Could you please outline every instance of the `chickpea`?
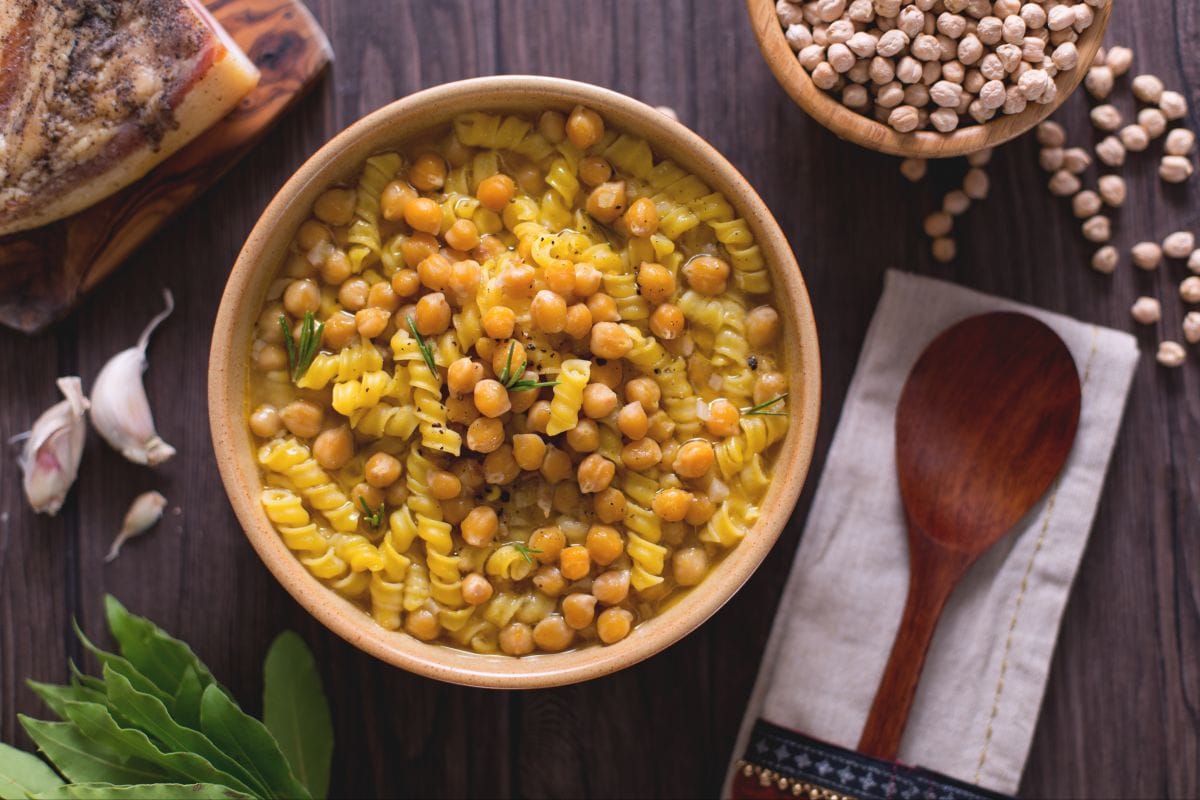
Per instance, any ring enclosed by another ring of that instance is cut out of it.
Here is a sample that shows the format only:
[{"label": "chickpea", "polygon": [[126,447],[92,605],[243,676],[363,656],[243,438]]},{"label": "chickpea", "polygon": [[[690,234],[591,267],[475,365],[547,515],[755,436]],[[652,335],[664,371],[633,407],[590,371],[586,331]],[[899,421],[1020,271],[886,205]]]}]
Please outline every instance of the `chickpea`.
[{"label": "chickpea", "polygon": [[651,332],[660,339],[669,340],[675,339],[682,334],[685,326],[685,318],[681,309],[676,305],[664,302],[656,307],[652,312],[649,321]]},{"label": "chickpea", "polygon": [[372,486],[384,488],[390,485],[400,478],[401,470],[401,464],[399,460],[390,454],[382,452],[376,452],[366,461],[364,475],[367,482]]},{"label": "chickpea", "polygon": [[540,470],[542,476],[549,484],[557,484],[567,479],[571,475],[573,468],[569,455],[565,451],[548,445]]},{"label": "chickpea", "polygon": [[613,322],[599,322],[592,328],[590,340],[590,350],[597,357],[615,360],[624,357],[632,348],[632,339],[629,333],[619,325]]},{"label": "chickpea", "polygon": [[709,419],[705,421],[705,427],[709,434],[719,437],[726,437],[734,435],[738,432],[738,425],[740,418],[740,411],[735,404],[723,398],[719,398],[709,403]]},{"label": "chickpea", "polygon": [[531,405],[526,415],[527,426],[530,431],[545,434],[547,430],[550,414],[550,401],[538,400]]},{"label": "chickpea", "polygon": [[580,180],[586,185],[594,187],[606,182],[611,178],[613,170],[609,162],[601,156],[587,156],[579,161],[578,169]]},{"label": "chickpea", "polygon": [[409,494],[406,484],[402,481],[398,481],[387,488],[384,494],[387,506],[395,508],[406,504]]},{"label": "chickpea", "polygon": [[661,449],[657,441],[647,438],[643,438],[626,444],[622,449],[621,458],[624,466],[632,470],[641,471],[651,468],[660,462],[662,455]]},{"label": "chickpea", "polygon": [[632,628],[633,616],[631,611],[617,607],[611,607],[600,613],[596,621],[597,634],[604,644],[612,644],[626,637]]},{"label": "chickpea", "polygon": [[444,521],[452,525],[460,524],[473,507],[473,499],[469,497],[461,496],[445,500],[440,502]]},{"label": "chickpea", "polygon": [[550,615],[539,621],[533,629],[533,638],[538,647],[547,652],[559,652],[569,647],[573,640],[575,634],[560,615]]},{"label": "chickpea", "polygon": [[449,328],[451,322],[452,312],[444,294],[439,291],[421,296],[416,305],[415,324],[418,332],[425,336],[432,336],[441,334]]},{"label": "chickpea", "polygon": [[608,360],[600,358],[592,361],[590,373],[590,377],[593,382],[602,384],[616,391],[621,387],[624,380],[624,372],[622,364],[619,360]]},{"label": "chickpea", "polygon": [[542,275],[543,280],[550,292],[567,297],[575,292],[575,265],[568,263],[552,263],[543,268]]},{"label": "chickpea", "polygon": [[653,497],[652,508],[655,515],[668,522],[678,522],[684,520],[690,507],[693,497],[691,493],[681,489],[662,489]]},{"label": "chickpea", "polygon": [[471,546],[482,547],[491,543],[498,530],[498,516],[492,508],[485,506],[477,506],[467,514],[460,527],[463,539]]},{"label": "chickpea", "polygon": [[408,178],[412,185],[419,191],[430,192],[440,189],[444,186],[447,172],[446,162],[439,156],[433,153],[426,153],[418,156],[409,169]]},{"label": "chickpea", "polygon": [[329,253],[320,266],[320,272],[323,280],[329,285],[337,285],[349,278],[352,273],[352,266],[346,253],[339,249],[335,249]]},{"label": "chickpea", "polygon": [[618,402],[617,394],[606,385],[598,383],[589,383],[584,389],[582,395],[582,410],[589,419],[598,419],[606,417],[614,411]]},{"label": "chickpea", "polygon": [[530,471],[538,470],[542,465],[546,452],[546,442],[536,433],[527,433],[523,434],[515,434],[512,438],[514,457],[518,464],[523,470]]},{"label": "chickpea", "polygon": [[557,597],[567,585],[557,566],[548,565],[539,568],[532,577],[532,582],[536,588],[548,596]]},{"label": "chickpea", "polygon": [[624,215],[624,221],[631,235],[642,238],[649,237],[658,231],[659,217],[656,206],[649,198],[643,197],[634,201]]},{"label": "chickpea", "polygon": [[486,455],[483,462],[483,469],[486,482],[495,485],[506,485],[511,483],[519,477],[521,469],[514,458],[512,445],[505,443],[494,451]]},{"label": "chickpea", "polygon": [[564,578],[568,580],[578,580],[587,576],[590,571],[590,557],[586,548],[581,545],[572,545],[561,550],[559,554],[559,568]]},{"label": "chickpea", "polygon": [[537,122],[538,132],[552,144],[558,144],[564,141],[566,134],[565,130],[566,122],[565,115],[557,111],[546,111],[541,114]]},{"label": "chickpea", "polygon": [[580,491],[584,493],[595,493],[601,491],[609,486],[615,476],[615,464],[597,453],[593,453],[585,458],[578,467],[577,477]]},{"label": "chickpea", "polygon": [[427,608],[421,608],[408,614],[405,621],[405,630],[411,635],[423,641],[430,641],[436,637],[440,627],[435,614]]},{"label": "chickpea", "polygon": [[565,124],[565,132],[567,137],[573,145],[581,150],[586,150],[596,143],[602,138],[605,128],[602,118],[594,111],[581,106],[576,106],[572,111]]},{"label": "chickpea", "polygon": [[534,554],[534,558],[542,564],[550,564],[558,560],[561,553],[566,546],[566,537],[560,528],[552,525],[539,528],[532,533],[528,543],[531,551],[536,550],[542,551]]},{"label": "chickpea", "polygon": [[441,291],[448,287],[452,272],[452,264],[446,256],[439,252],[430,255],[419,263],[417,267],[417,273],[422,284],[434,291]]},{"label": "chickpea", "polygon": [[390,282],[380,281],[371,286],[368,295],[368,307],[382,308],[386,310],[390,313],[396,311],[400,305],[400,300],[392,288]]},{"label": "chickpea", "polygon": [[355,312],[355,322],[358,332],[364,337],[369,339],[378,336],[383,333],[391,319],[391,314],[384,309],[376,308],[365,308]]},{"label": "chickpea", "polygon": [[508,412],[511,408],[508,392],[500,382],[492,379],[485,379],[478,382],[475,386],[473,392],[475,404],[480,413],[487,417],[496,418]]},{"label": "chickpea", "polygon": [[423,197],[419,197],[412,200],[404,207],[404,219],[414,230],[432,235],[438,234],[443,221],[443,211],[434,200]]},{"label": "chickpea", "polygon": [[750,310],[745,319],[745,329],[747,341],[752,347],[761,348],[771,345],[778,337],[780,320],[777,311],[769,306],[763,305]]},{"label": "chickpea", "polygon": [[554,486],[552,501],[552,509],[561,514],[577,515],[582,503],[582,497],[577,486],[570,482],[561,482]]},{"label": "chickpea", "polygon": [[674,275],[664,266],[655,263],[643,262],[637,271],[637,282],[641,294],[653,304],[659,304],[667,302],[676,291],[676,283]]},{"label": "chickpea", "polygon": [[562,609],[565,621],[573,630],[581,630],[591,624],[594,618],[596,598],[589,594],[576,593],[567,596],[562,603]]},{"label": "chickpea", "polygon": [[400,246],[401,254],[407,266],[414,269],[426,258],[439,251],[439,244],[434,236],[426,232],[418,231],[403,239]]},{"label": "chickpea", "polygon": [[[759,375],[754,391],[754,401],[757,405],[779,397],[788,392],[787,378],[780,372],[767,372]],[[782,405],[772,405],[769,410],[776,411],[783,411]]]},{"label": "chickpea", "polygon": [[291,316],[302,319],[307,312],[315,312],[319,309],[321,297],[320,290],[315,282],[310,279],[304,279],[291,282],[284,292],[283,299],[284,307]]},{"label": "chickpea", "polygon": [[498,343],[492,361],[492,370],[498,376],[503,376],[506,371],[509,376],[522,374],[526,369],[528,361],[525,348],[515,340]]},{"label": "chickpea", "polygon": [[[542,388],[535,388],[511,392],[509,394],[513,414],[525,413],[538,399]],[[519,380],[525,380],[535,382],[539,381],[539,374],[532,370],[526,370],[519,375]]]},{"label": "chickpea", "polygon": [[620,319],[619,311],[613,298],[609,294],[598,292],[589,297],[587,301],[587,307],[591,314],[594,323],[598,324],[603,322],[614,323]]},{"label": "chickpea", "polygon": [[595,267],[586,263],[577,263],[574,268],[574,294],[578,297],[588,297],[599,291],[602,281],[602,273]]},{"label": "chickpea", "polygon": [[296,241],[302,251],[310,251],[322,243],[332,241],[332,234],[325,225],[310,219],[302,223],[297,233]]},{"label": "chickpea", "polygon": [[514,310],[506,306],[493,306],[483,315],[482,325],[487,336],[496,339],[509,339],[513,334],[516,316]]},{"label": "chickpea", "polygon": [[595,187],[588,196],[585,205],[587,212],[598,221],[606,224],[614,222],[626,209],[626,186],[624,181],[602,183]]},{"label": "chickpea", "polygon": [[371,509],[378,509],[385,499],[385,493],[383,489],[371,485],[365,482],[360,482],[351,489],[349,497],[351,503],[356,510],[361,509],[364,504]]},{"label": "chickpea", "polygon": [[699,478],[706,474],[711,468],[715,459],[715,454],[710,442],[700,439],[694,439],[685,443],[680,447],[673,464],[674,471],[683,478]]},{"label": "chickpea", "polygon": [[263,404],[251,414],[249,421],[249,427],[254,434],[262,438],[270,438],[276,436],[283,430],[284,426],[279,414],[273,406]]},{"label": "chickpea", "polygon": [[697,526],[702,525],[710,520],[715,512],[715,505],[711,499],[703,495],[694,495],[684,520],[690,525]]},{"label": "chickpea", "polygon": [[462,490],[462,484],[458,477],[449,471],[433,470],[428,474],[428,483],[431,496],[438,500],[448,500],[458,497]]},{"label": "chickpea", "polygon": [[712,296],[721,294],[726,291],[730,268],[729,264],[723,260],[713,256],[703,255],[693,258],[684,265],[683,270],[684,275],[691,287],[701,294]]},{"label": "chickpea", "polygon": [[404,298],[410,297],[416,293],[420,288],[421,282],[419,275],[416,271],[409,269],[402,269],[394,273],[391,279],[391,284],[393,292],[399,297]]},{"label": "chickpea", "polygon": [[630,439],[637,440],[645,438],[649,428],[649,421],[644,407],[640,402],[632,401],[627,404],[618,412],[617,421],[617,426],[621,433]]},{"label": "chickpea", "polygon": [[561,333],[566,326],[567,309],[566,300],[559,294],[548,289],[537,292],[531,304],[530,312],[533,324],[536,329],[549,333]]},{"label": "chickpea", "polygon": [[471,493],[481,488],[485,483],[480,462],[470,458],[462,458],[455,462],[449,470],[457,477],[467,493]]},{"label": "chickpea", "polygon": [[448,286],[455,295],[461,302],[473,296],[477,291],[480,283],[482,271],[479,263],[472,259],[466,259],[454,263],[449,277]]},{"label": "chickpea", "polygon": [[339,302],[346,310],[357,311],[366,307],[369,296],[370,286],[365,279],[358,277],[346,280],[339,288],[337,297]]},{"label": "chickpea", "polygon": [[588,419],[580,419],[575,428],[566,431],[565,438],[567,443],[576,453],[591,453],[599,448],[600,440],[599,427],[595,421]]},{"label": "chickpea", "polygon": [[500,447],[504,440],[504,424],[498,419],[482,417],[469,424],[466,436],[467,445],[470,450],[481,453],[490,454]]},{"label": "chickpea", "polygon": [[487,578],[478,573],[471,573],[463,578],[461,588],[463,598],[466,603],[473,606],[477,606],[486,602],[493,596],[494,588]]},{"label": "chickpea", "polygon": [[703,578],[708,568],[708,557],[704,549],[700,547],[691,547],[676,551],[672,557],[672,569],[676,582],[682,586],[692,586],[698,584]]},{"label": "chickpea", "polygon": [[661,399],[661,389],[653,378],[643,376],[630,380],[625,387],[625,397],[628,402],[639,402],[647,413],[657,410]]},{"label": "chickpea", "polygon": [[450,391],[462,395],[473,392],[476,385],[483,379],[485,374],[483,365],[467,357],[462,357],[451,363],[447,373],[447,384]]},{"label": "chickpea", "polygon": [[288,357],[286,351],[278,345],[264,343],[257,351],[255,358],[256,365],[260,371],[267,372],[284,370],[288,368]]},{"label": "chickpea", "polygon": [[285,406],[279,413],[280,418],[284,426],[294,435],[301,438],[311,438],[316,436],[320,433],[324,417],[324,409],[318,404],[305,400],[296,400]]},{"label": "chickpea", "polygon": [[444,239],[450,247],[462,251],[469,251],[478,246],[480,239],[479,232],[475,223],[468,219],[459,219],[448,228],[444,235]]},{"label": "chickpea", "polygon": [[500,278],[503,289],[509,296],[517,298],[529,297],[533,294],[535,278],[535,271],[530,265],[518,264],[509,267],[501,274]]},{"label": "chickpea", "polygon": [[504,653],[514,656],[524,656],[534,651],[534,643],[532,631],[529,625],[521,622],[512,622],[501,630],[499,637],[500,648]]},{"label": "chickpea", "polygon": [[407,204],[419,195],[412,186],[402,181],[393,180],[385,186],[380,196],[380,207],[381,213],[385,220],[392,222],[396,222],[404,219],[404,212]]},{"label": "chickpea", "polygon": [[476,195],[483,206],[495,212],[501,212],[515,194],[515,184],[512,178],[502,173],[490,176],[481,181],[476,191]]},{"label": "chickpea", "polygon": [[473,252],[474,257],[480,262],[484,262],[499,255],[508,249],[502,239],[495,235],[486,234],[481,237],[480,243]]},{"label": "chickpea", "polygon": [[582,303],[576,303],[566,308],[565,321],[563,331],[571,337],[577,340],[589,335],[592,327],[592,315],[588,306]]},{"label": "chickpea", "polygon": [[[330,316],[325,322],[322,335],[323,344],[331,349],[339,350],[348,345],[357,333],[357,329],[354,316],[343,312],[339,312]],[[285,362],[281,369],[286,365],[286,353]]]},{"label": "chickpea", "polygon": [[[607,566],[617,559],[624,551],[624,543],[618,530],[610,525],[593,524],[586,535],[585,546],[592,560],[600,566]],[[623,513],[624,501],[624,495],[620,495],[620,503]],[[599,500],[600,495],[596,495]]]},{"label": "chickpea", "polygon": [[458,395],[451,393],[444,403],[447,413],[447,418],[451,422],[463,425],[469,425],[481,416],[474,403],[473,395]]},{"label": "chickpea", "polygon": [[314,441],[312,448],[313,457],[321,467],[327,470],[338,470],[345,466],[354,455],[354,439],[350,429],[346,424],[320,432]]},{"label": "chickpea", "polygon": [[600,603],[611,606],[624,602],[629,592],[631,575],[629,570],[610,570],[596,577],[593,582],[592,593]]},{"label": "chickpea", "polygon": [[353,189],[339,188],[335,188],[324,191],[315,201],[313,207],[313,214],[320,220],[330,225],[347,225],[352,221],[356,202],[356,193]]}]

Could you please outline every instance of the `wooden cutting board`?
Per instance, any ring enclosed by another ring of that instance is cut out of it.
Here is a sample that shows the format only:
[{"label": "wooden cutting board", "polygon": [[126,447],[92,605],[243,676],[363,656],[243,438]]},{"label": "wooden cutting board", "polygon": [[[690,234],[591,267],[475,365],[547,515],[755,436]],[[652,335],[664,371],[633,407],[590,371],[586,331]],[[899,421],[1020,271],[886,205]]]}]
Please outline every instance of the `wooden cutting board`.
[{"label": "wooden cutting board", "polygon": [[205,0],[206,6],[260,70],[260,83],[230,114],[135,183],[82,212],[37,229],[0,237],[0,323],[28,333],[38,332],[73,309],[83,297],[171,217],[186,206],[251,149],[277,119],[311,87],[334,56],[326,36],[301,0]]}]

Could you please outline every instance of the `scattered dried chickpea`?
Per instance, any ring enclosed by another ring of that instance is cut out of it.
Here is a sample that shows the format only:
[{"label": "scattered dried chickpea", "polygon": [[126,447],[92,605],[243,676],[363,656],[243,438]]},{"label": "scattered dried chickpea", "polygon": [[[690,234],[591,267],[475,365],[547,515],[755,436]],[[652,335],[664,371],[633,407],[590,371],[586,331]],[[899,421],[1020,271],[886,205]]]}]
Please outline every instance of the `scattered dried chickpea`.
[{"label": "scattered dried chickpea", "polygon": [[1161,305],[1157,299],[1143,296],[1138,298],[1131,308],[1131,315],[1136,322],[1145,325],[1151,325],[1159,321],[1161,317]]},{"label": "scattered dried chickpea", "polygon": [[1172,341],[1163,341],[1159,345],[1156,355],[1156,359],[1160,365],[1171,368],[1180,367],[1186,360],[1187,354],[1185,349],[1179,343]]}]

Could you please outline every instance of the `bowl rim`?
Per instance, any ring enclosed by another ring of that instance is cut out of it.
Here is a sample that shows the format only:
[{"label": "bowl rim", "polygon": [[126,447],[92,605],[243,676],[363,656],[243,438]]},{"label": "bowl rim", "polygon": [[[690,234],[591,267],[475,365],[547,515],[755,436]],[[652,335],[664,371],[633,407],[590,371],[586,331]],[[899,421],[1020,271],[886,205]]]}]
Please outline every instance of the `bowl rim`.
[{"label": "bowl rim", "polygon": [[[356,647],[390,664],[427,677],[468,686],[509,689],[559,686],[604,676],[656,654],[694,630],[727,602],[753,574],[788,523],[811,464],[820,409],[820,362],[815,320],[804,281],[787,240],[765,204],[744,177],[698,134],[646,104],[604,88],[560,78],[509,75],[472,78],[432,87],[401,98],[357,120],[318,149],[281,187],[253,227],[232,268],[217,311],[209,361],[208,390],[209,418],[214,452],[222,482],[243,531],[267,568],[291,596],[323,625]],[[569,109],[578,103],[595,109],[616,127],[650,141],[657,158],[670,158],[725,195],[751,228],[762,250],[776,290],[787,302],[777,305],[791,346],[786,353],[792,397],[790,423],[759,518],[746,538],[729,552],[700,585],[706,592],[692,591],[615,644],[519,658],[477,654],[444,645],[423,643],[405,633],[382,628],[367,614],[310,575],[268,521],[258,499],[262,484],[253,461],[254,444],[245,422],[247,404],[243,389],[248,370],[245,356],[266,285],[293,232],[311,204],[298,202],[359,167],[369,153],[410,140],[468,110]],[[394,124],[412,130],[389,134]]]},{"label": "bowl rim", "polygon": [[774,0],[744,0],[752,28],[764,59],[784,90],[806,113],[839,137],[875,151],[908,158],[942,158],[966,155],[983,149],[996,147],[1030,130],[1053,114],[1078,86],[1102,44],[1112,10],[1113,1],[1094,11],[1094,22],[1079,38],[1079,61],[1076,68],[1059,74],[1055,79],[1058,92],[1055,101],[1046,105],[1031,104],[1021,113],[1000,116],[986,123],[961,127],[947,134],[934,131],[918,131],[903,133],[843,105],[831,95],[815,85],[786,40],[783,27],[776,16]]}]

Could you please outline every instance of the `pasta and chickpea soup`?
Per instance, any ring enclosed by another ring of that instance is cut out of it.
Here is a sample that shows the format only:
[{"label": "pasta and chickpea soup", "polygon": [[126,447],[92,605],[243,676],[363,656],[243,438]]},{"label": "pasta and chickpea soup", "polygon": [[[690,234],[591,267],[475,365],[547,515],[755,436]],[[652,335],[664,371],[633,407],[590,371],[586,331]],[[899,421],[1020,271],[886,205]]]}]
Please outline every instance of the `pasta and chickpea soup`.
[{"label": "pasta and chickpea soup", "polygon": [[355,185],[330,188],[317,198],[267,296],[252,348],[249,417],[264,481],[262,505],[286,544],[316,579],[365,608],[382,627],[482,652],[522,655],[618,641],[704,576],[752,528],[770,480],[773,447],[787,431],[787,382],[768,272],[748,226],[722,196],[669,160],[656,160],[646,141],[613,130],[591,109],[529,117],[471,113],[404,149],[367,158]]}]

